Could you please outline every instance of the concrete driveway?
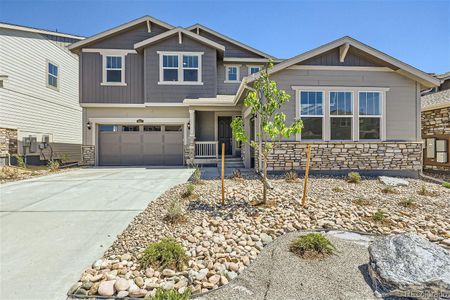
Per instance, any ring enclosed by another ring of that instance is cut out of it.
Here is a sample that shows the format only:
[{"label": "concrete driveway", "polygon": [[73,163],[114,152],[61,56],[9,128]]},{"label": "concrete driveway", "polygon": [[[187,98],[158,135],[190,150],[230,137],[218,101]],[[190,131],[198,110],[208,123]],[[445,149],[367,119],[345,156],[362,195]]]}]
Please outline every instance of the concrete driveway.
[{"label": "concrete driveway", "polygon": [[105,168],[83,169],[0,186],[0,300],[17,299],[65,299],[66,292],[79,278],[81,272],[103,253],[112,243],[117,235],[124,230],[131,220],[162,192],[175,185],[186,181],[193,172],[188,169],[134,168]]}]

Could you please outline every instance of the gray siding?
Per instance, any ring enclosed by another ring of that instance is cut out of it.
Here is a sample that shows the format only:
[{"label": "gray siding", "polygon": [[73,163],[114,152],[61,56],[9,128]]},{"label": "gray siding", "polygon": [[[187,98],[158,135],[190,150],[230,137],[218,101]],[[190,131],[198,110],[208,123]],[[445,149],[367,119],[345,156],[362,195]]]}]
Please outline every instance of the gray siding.
[{"label": "gray siding", "polygon": [[[416,85],[414,81],[394,72],[346,71],[290,70],[283,70],[271,76],[272,80],[277,81],[279,88],[283,89],[291,96],[291,100],[287,103],[283,110],[286,115],[288,120],[293,120],[296,116],[296,96],[292,86],[324,86],[375,87],[388,87],[391,89],[386,94],[386,140],[409,141],[415,141],[420,139],[416,131],[417,117],[416,111],[418,104],[416,92]],[[291,140],[295,140],[294,136]]]},{"label": "gray siding", "polygon": [[102,86],[102,57],[99,53],[81,52],[80,54],[81,94],[80,103],[114,103],[135,104],[144,103],[143,90],[143,56],[140,54],[127,54],[125,57],[125,81],[128,86]]},{"label": "gray siding", "polygon": [[214,120],[215,115],[213,111],[197,111],[196,114],[196,124],[195,129],[196,133],[195,133],[197,142],[198,141],[211,141],[215,140],[215,135],[214,131],[215,125],[215,118]]},{"label": "gray siding", "polygon": [[344,62],[339,62],[339,48],[333,49],[320,55],[309,59],[301,63],[303,65],[318,65],[339,66],[384,66],[379,63],[374,60],[376,59],[370,59],[369,57],[365,57],[355,52],[351,46],[345,58]]},{"label": "gray siding", "polygon": [[[232,65],[233,63],[224,63],[218,60],[217,65],[217,94],[222,95],[235,95],[240,85],[240,82],[236,83],[225,83],[225,65]],[[248,67],[254,65],[263,67],[263,64],[247,64],[237,63],[237,65],[241,64],[240,71],[240,79],[241,81],[244,77],[248,76]]]},{"label": "gray siding", "polygon": [[125,31],[103,40],[96,43],[90,45],[85,48],[91,48],[114,49],[134,49],[134,44],[167,31],[168,29],[162,27],[153,23],[151,25],[151,32],[148,32],[146,23],[144,22]]},{"label": "gray siding", "polygon": [[[225,57],[232,57],[253,58],[259,58],[263,57],[251,51],[245,49],[234,44],[224,40],[216,36],[202,30],[200,30],[200,35],[211,40],[216,42],[226,47],[225,53]],[[192,31],[196,33],[196,29]]]},{"label": "gray siding", "polygon": [[[178,43],[178,36],[174,36],[155,44],[151,45],[144,49],[145,62],[146,98],[146,102],[180,103],[186,98],[202,98],[215,97],[217,89],[217,68],[216,64],[217,59],[216,50],[210,47],[184,36],[182,44]],[[156,51],[181,51],[204,52],[202,56],[202,77],[203,85],[159,85],[159,55]]]}]

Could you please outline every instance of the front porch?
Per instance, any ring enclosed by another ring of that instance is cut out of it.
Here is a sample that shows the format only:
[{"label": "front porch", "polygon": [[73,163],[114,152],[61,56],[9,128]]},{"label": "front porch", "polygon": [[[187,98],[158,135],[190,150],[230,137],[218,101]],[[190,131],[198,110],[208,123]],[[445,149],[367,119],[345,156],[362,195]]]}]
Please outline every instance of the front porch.
[{"label": "front porch", "polygon": [[[222,143],[224,147],[226,161],[240,167],[243,166],[241,155],[241,144],[236,142],[232,136],[232,131],[230,126],[233,118],[241,115],[241,111],[211,111],[204,108],[200,110],[190,109],[189,138],[188,148],[190,148],[191,153],[189,153],[190,163],[197,165],[218,165],[222,154]],[[236,163],[238,158],[239,164]]]}]

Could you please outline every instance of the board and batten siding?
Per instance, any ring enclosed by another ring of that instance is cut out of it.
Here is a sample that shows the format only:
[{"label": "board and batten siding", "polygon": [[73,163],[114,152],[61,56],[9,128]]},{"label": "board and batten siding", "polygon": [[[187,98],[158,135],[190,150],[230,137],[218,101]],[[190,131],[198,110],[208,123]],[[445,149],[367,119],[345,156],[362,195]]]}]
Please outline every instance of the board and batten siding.
[{"label": "board and batten siding", "polygon": [[[186,36],[183,36],[181,45],[179,43],[178,36],[174,36],[149,46],[144,49],[146,92],[146,98],[145,102],[170,103],[181,103],[186,98],[211,98],[216,97],[217,85],[217,68],[216,64],[217,58],[216,49],[201,43]],[[201,56],[202,64],[202,79],[203,85],[188,85],[166,84],[162,85],[158,84],[160,75],[160,63],[158,51],[187,52],[204,52]]]},{"label": "board and batten siding", "polygon": [[[79,160],[82,135],[81,122],[81,109],[78,102],[78,57],[56,43],[39,34],[6,29],[0,29],[0,74],[8,76],[0,90],[0,127],[18,129],[19,151],[22,152],[21,141],[24,136],[35,135],[40,143],[43,135],[49,135],[51,143],[55,146],[53,151],[68,151],[70,156],[77,155]],[[58,64],[59,79],[59,86],[58,90],[47,87],[47,61]]]},{"label": "board and batten siding", "polygon": [[[369,87],[386,87],[390,89],[386,94],[386,139],[394,141],[417,141],[421,139],[416,126],[420,121],[418,118],[417,110],[420,106],[420,96],[418,96],[416,82],[401,75],[394,72],[390,72],[327,70],[303,70],[287,69],[272,75],[271,79],[276,81],[280,89],[283,89],[291,96],[291,100],[284,106],[283,111],[287,116],[287,120],[294,120],[296,116],[296,94],[292,87],[295,86],[307,86],[316,87],[319,92],[321,86]],[[293,136],[290,140],[296,140]]]},{"label": "board and batten siding", "polygon": [[126,86],[113,86],[101,85],[103,78],[103,58],[100,53],[92,52],[80,52],[81,80],[81,94],[80,103],[110,103],[133,104],[140,104],[144,103],[143,88],[144,81],[143,66],[143,55],[130,53],[125,56],[125,80]]}]

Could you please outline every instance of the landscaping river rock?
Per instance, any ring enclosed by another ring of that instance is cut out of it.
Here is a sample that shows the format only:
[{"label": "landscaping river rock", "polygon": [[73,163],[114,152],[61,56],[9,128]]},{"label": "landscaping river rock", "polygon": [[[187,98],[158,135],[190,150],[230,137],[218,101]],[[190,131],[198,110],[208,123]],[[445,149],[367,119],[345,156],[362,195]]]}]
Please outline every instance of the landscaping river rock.
[{"label": "landscaping river rock", "polygon": [[[93,262],[92,266],[83,272],[79,281],[70,290],[80,296],[101,294],[122,297],[142,297],[154,295],[157,288],[174,289],[182,292],[189,288],[194,295],[216,289],[229,283],[245,270],[259,255],[266,245],[276,241],[277,237],[294,231],[322,228],[357,231],[379,235],[393,233],[413,232],[445,247],[450,247],[449,190],[436,184],[408,178],[409,185],[386,190],[386,186],[376,179],[363,179],[360,184],[348,183],[343,178],[329,177],[309,177],[308,206],[304,208],[300,205],[303,187],[303,181],[288,183],[282,177],[270,179],[273,189],[268,190],[269,205],[256,206],[251,203],[261,199],[262,184],[257,178],[225,179],[225,205],[220,205],[221,193],[221,180],[208,180],[196,185],[192,195],[183,198],[187,189],[187,184],[177,186],[164,193],[137,216],[99,260]],[[157,242],[166,237],[171,237],[181,243],[190,259],[183,270],[161,269],[154,267],[143,268],[138,262],[149,243]],[[180,200],[186,212],[184,222],[176,224],[168,223],[165,219],[170,202],[175,198]]]},{"label": "landscaping river rock", "polygon": [[380,296],[385,297],[395,296],[421,299],[428,298],[438,299],[450,297],[450,253],[442,248],[415,234],[407,233],[408,234],[391,235],[381,238],[372,243],[369,248],[370,257],[369,272],[375,289]]}]

